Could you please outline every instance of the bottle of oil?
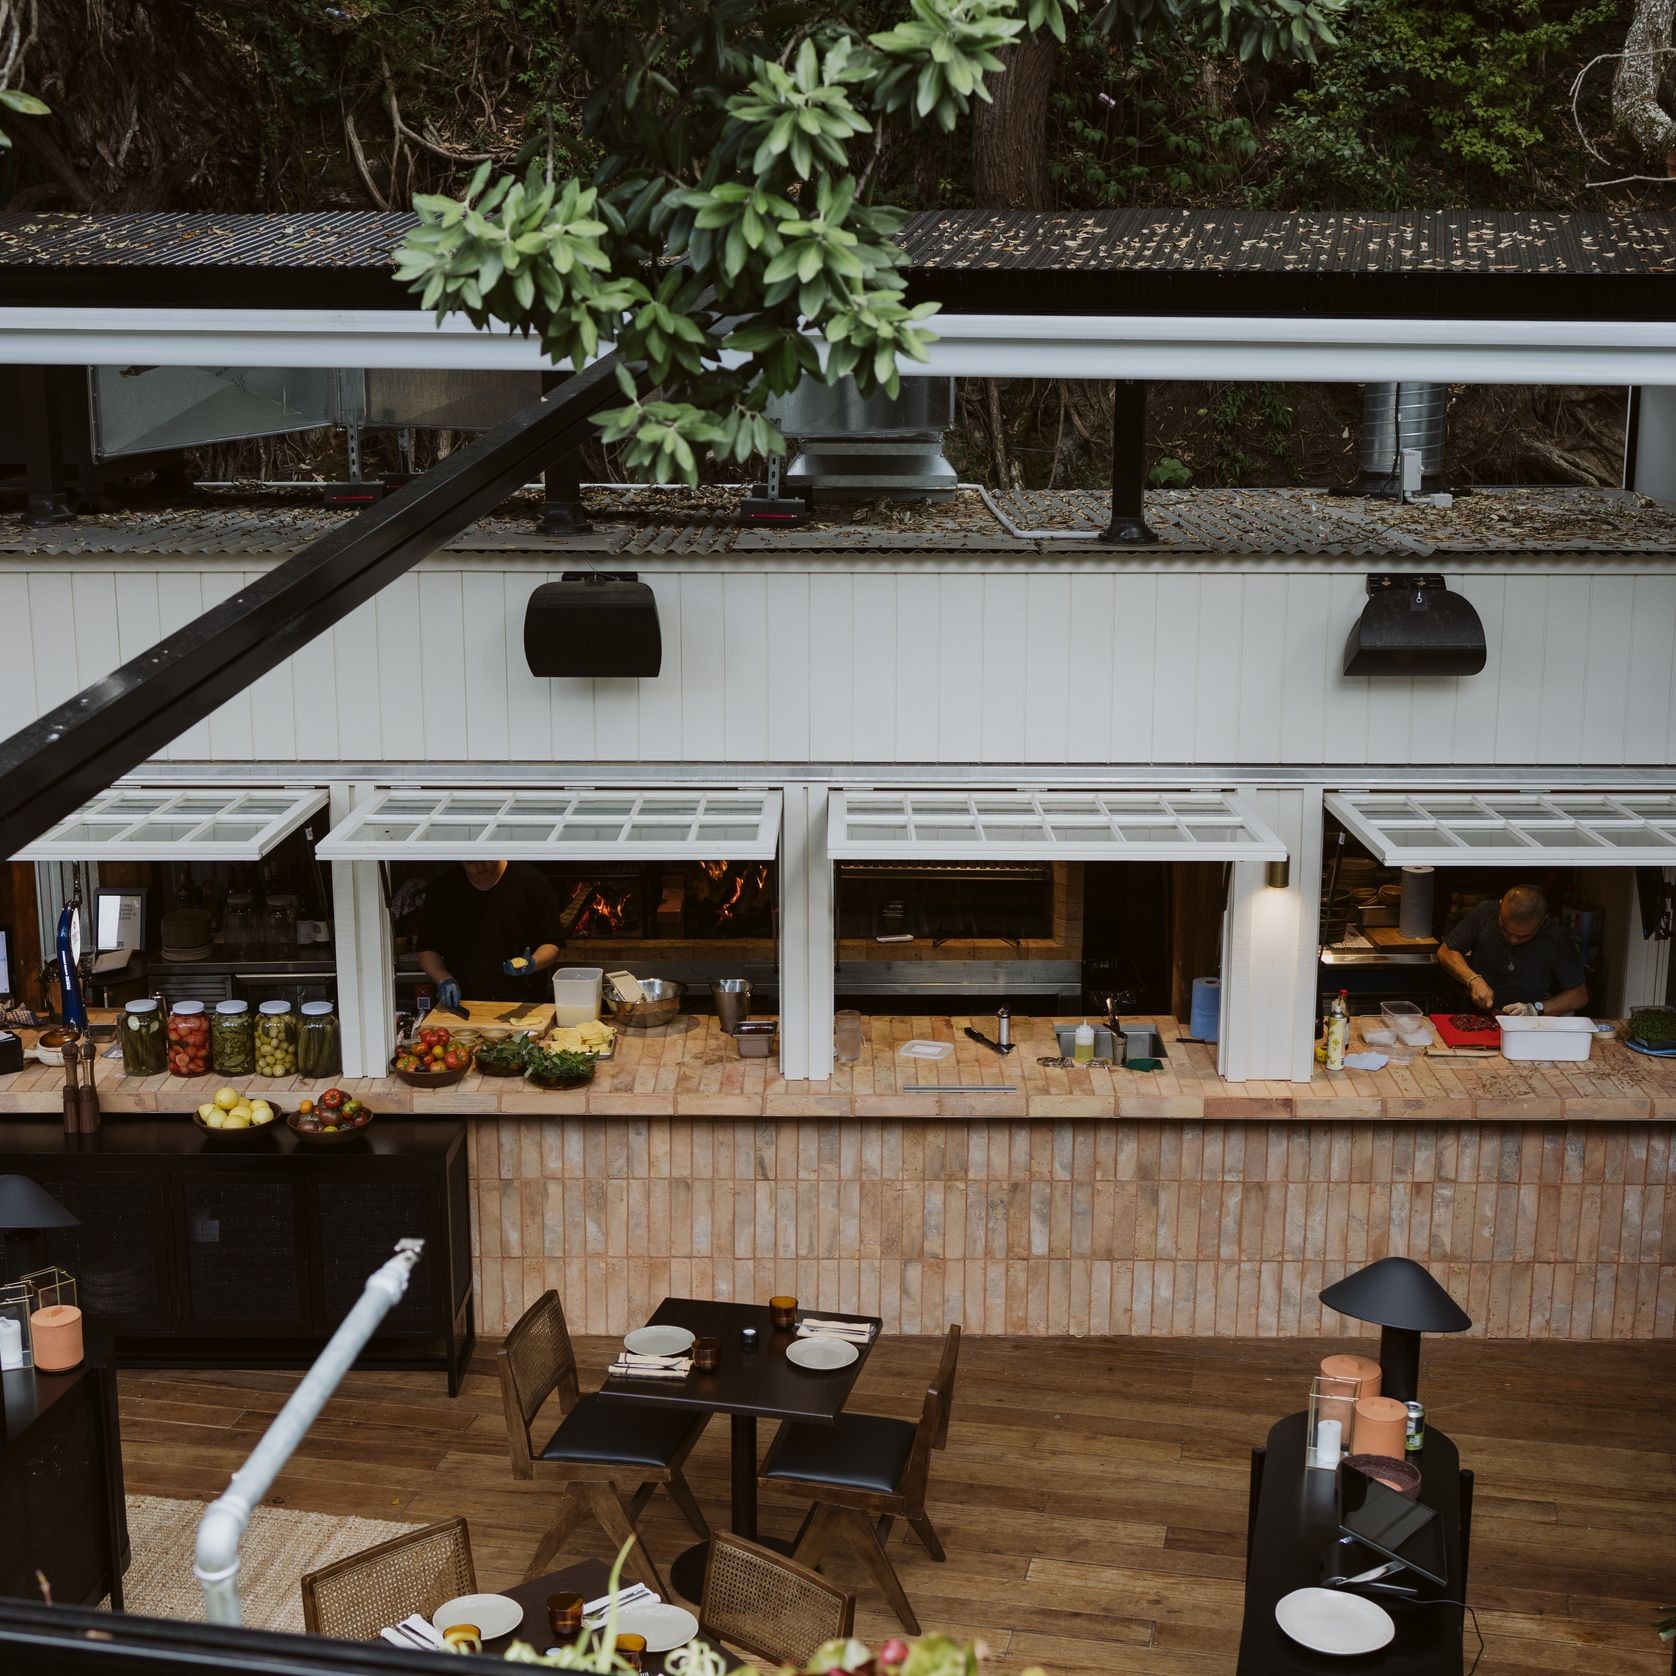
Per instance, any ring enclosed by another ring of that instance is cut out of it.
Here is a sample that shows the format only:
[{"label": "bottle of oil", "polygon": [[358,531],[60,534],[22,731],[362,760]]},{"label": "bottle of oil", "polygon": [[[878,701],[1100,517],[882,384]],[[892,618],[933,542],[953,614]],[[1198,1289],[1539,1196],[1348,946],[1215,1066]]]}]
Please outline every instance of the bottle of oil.
[{"label": "bottle of oil", "polygon": [[1341,1071],[1344,1067],[1349,1034],[1349,1017],[1347,1001],[1347,990],[1341,989],[1329,1006],[1325,1024],[1326,1066],[1329,1071]]},{"label": "bottle of oil", "polygon": [[1085,1018],[1074,1033],[1073,1048],[1073,1062],[1077,1064],[1089,1064],[1093,1062],[1095,1033],[1092,1027]]}]

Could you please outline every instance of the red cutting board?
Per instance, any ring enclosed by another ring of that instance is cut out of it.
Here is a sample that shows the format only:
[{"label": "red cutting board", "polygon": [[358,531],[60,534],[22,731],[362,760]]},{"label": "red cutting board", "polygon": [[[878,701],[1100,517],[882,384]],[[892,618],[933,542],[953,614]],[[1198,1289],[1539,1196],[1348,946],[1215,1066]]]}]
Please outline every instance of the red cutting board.
[{"label": "red cutting board", "polygon": [[1435,1013],[1428,1015],[1444,1044],[1451,1047],[1490,1047],[1499,1046],[1500,1036],[1499,1026],[1494,1018],[1485,1016],[1482,1028],[1469,1031],[1458,1028],[1451,1022],[1454,1017],[1467,1015]]}]

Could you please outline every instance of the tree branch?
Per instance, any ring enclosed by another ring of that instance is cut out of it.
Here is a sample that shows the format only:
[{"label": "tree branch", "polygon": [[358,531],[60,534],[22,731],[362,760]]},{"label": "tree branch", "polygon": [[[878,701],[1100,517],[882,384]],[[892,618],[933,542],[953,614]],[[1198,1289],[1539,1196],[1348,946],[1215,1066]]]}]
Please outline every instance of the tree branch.
[{"label": "tree branch", "polygon": [[1676,174],[1676,120],[1659,102],[1665,60],[1672,50],[1672,34],[1676,19],[1676,0],[1636,0],[1612,87],[1612,109],[1615,126],[1635,145],[1646,162],[1664,164],[1667,174]]}]

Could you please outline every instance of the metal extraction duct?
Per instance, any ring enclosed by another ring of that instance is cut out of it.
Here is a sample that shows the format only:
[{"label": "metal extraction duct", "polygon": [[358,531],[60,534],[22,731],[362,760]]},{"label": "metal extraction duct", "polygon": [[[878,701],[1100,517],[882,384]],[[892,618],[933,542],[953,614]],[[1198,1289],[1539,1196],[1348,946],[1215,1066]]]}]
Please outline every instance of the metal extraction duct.
[{"label": "metal extraction duct", "polygon": [[879,391],[864,398],[849,377],[832,386],[806,377],[787,395],[770,400],[767,411],[798,450],[785,475],[785,490],[794,496],[812,490],[824,499],[937,498],[952,496],[958,485],[957,474],[943,454],[942,437],[954,420],[954,381],[950,378],[904,378],[896,398]]},{"label": "metal extraction duct", "polygon": [[1359,447],[1359,474],[1354,488],[1365,494],[1396,496],[1403,492],[1403,455],[1406,450],[1419,450],[1423,493],[1445,488],[1447,384],[1431,382],[1381,382],[1363,384],[1363,413]]}]

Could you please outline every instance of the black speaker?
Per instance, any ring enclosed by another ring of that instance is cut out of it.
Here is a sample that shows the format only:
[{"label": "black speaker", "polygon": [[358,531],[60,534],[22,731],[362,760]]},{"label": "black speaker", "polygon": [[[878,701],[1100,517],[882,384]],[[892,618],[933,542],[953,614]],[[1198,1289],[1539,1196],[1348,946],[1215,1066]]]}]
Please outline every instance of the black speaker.
[{"label": "black speaker", "polygon": [[1348,677],[1464,677],[1480,673],[1487,663],[1487,644],[1481,619],[1469,601],[1448,589],[1441,574],[1372,575],[1367,578],[1368,600],[1346,643],[1343,671]]},{"label": "black speaker", "polygon": [[523,645],[530,672],[539,677],[656,677],[661,671],[662,641],[656,602],[651,588],[631,573],[575,572],[537,587],[527,603]]}]

